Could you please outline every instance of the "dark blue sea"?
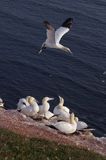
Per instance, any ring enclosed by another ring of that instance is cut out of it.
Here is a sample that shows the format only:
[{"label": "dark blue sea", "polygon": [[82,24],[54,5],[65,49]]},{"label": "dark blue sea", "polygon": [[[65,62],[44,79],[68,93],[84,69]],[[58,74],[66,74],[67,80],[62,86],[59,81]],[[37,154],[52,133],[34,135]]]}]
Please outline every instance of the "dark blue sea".
[{"label": "dark blue sea", "polygon": [[[15,109],[19,98],[21,98],[30,95],[36,97],[40,102],[43,96],[48,96],[56,98],[51,104],[51,112],[58,103],[58,95],[64,97],[65,101],[65,105],[69,107],[80,119],[88,123],[89,126],[96,129],[94,133],[98,136],[106,136],[106,0],[75,0],[77,1],[69,0],[20,0],[0,0],[0,96],[5,102],[6,109]],[[55,49],[48,49],[43,52],[43,54],[38,54],[38,50],[39,50],[46,37],[46,31],[43,25],[43,20],[48,20],[57,29],[63,22],[63,21],[70,17],[74,19],[73,25],[71,31],[65,35],[61,42],[72,50],[73,56],[70,55]]]}]

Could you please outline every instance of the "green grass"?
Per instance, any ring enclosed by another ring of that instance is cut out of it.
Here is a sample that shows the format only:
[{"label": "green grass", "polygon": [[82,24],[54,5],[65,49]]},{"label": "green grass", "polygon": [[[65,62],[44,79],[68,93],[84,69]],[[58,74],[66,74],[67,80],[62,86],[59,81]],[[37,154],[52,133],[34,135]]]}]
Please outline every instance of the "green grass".
[{"label": "green grass", "polygon": [[75,147],[63,145],[58,145],[58,144],[53,142],[49,142],[45,140],[38,139],[32,138],[26,138],[11,132],[3,129],[0,129],[0,160],[106,160],[106,157],[104,157],[100,155],[93,152],[88,151],[85,149],[80,149]]}]

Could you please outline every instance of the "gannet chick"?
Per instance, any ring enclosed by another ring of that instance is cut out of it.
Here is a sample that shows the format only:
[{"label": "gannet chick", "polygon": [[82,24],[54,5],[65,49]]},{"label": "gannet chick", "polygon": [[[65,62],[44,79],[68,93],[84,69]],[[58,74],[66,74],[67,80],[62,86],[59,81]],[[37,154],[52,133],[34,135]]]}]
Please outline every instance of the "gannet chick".
[{"label": "gannet chick", "polygon": [[60,41],[64,34],[65,34],[69,31],[72,26],[73,20],[73,18],[69,18],[65,20],[61,26],[62,27],[60,27],[55,31],[54,27],[47,21],[44,21],[44,24],[47,29],[47,38],[45,42],[43,43],[41,48],[39,52],[40,53],[41,53],[43,49],[50,48],[54,48],[62,50],[68,53],[72,53],[70,49],[69,48],[64,46],[61,44],[60,45]]},{"label": "gannet chick", "polygon": [[0,108],[4,108],[4,103],[1,97],[0,99]]},{"label": "gannet chick", "polygon": [[63,98],[59,96],[59,100],[60,100],[58,105],[55,107],[53,111],[54,115],[56,115],[58,120],[60,120],[69,121],[70,115],[70,113],[68,112],[70,112],[69,108],[65,107],[67,106],[63,106],[64,104],[64,99]]},{"label": "gannet chick", "polygon": [[44,116],[46,119],[47,112],[50,113],[48,112],[50,108],[50,103],[49,105],[48,101],[53,100],[54,100],[54,98],[44,97],[42,100],[42,105],[39,106],[39,115]]},{"label": "gannet chick", "polygon": [[71,123],[65,122],[63,121],[57,122],[49,126],[52,126],[61,132],[67,134],[71,134],[75,132],[77,128],[77,118],[75,121],[75,117],[73,112],[70,116],[70,119]]}]

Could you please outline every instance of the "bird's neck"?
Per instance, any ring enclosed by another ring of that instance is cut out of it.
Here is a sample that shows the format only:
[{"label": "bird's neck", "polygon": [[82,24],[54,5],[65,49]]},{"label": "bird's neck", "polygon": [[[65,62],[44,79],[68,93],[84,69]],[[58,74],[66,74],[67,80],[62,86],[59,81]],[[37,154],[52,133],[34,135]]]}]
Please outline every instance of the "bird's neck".
[{"label": "bird's neck", "polygon": [[63,108],[63,105],[59,103],[58,108],[61,109]]},{"label": "bird's neck", "polygon": [[42,104],[45,105],[49,104],[48,101],[42,101]]},{"label": "bird's neck", "polygon": [[59,105],[61,109],[62,108],[64,103],[63,99],[61,99],[61,102],[60,100],[58,107]]},{"label": "bird's neck", "polygon": [[70,119],[70,123],[73,124],[77,125],[76,121],[75,121],[74,117],[71,117]]}]

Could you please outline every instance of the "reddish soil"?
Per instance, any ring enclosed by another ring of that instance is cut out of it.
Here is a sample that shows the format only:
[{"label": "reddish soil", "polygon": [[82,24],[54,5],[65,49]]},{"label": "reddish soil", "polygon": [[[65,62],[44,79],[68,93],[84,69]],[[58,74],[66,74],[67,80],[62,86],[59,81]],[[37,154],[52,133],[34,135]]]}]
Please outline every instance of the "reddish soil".
[{"label": "reddish soil", "polygon": [[88,148],[86,149],[94,151],[103,155],[106,155],[106,139],[104,138],[98,138],[94,136],[89,132],[79,133],[81,134],[76,133],[71,135],[65,135],[61,133],[60,133],[56,130],[44,125],[48,123],[47,121],[37,121],[32,119],[28,117],[27,118],[23,117],[23,115],[15,110],[8,110],[0,109],[0,128],[4,128],[14,132],[21,135],[32,138],[32,137],[44,139],[57,142],[58,144],[62,144],[75,145],[79,147]]}]

